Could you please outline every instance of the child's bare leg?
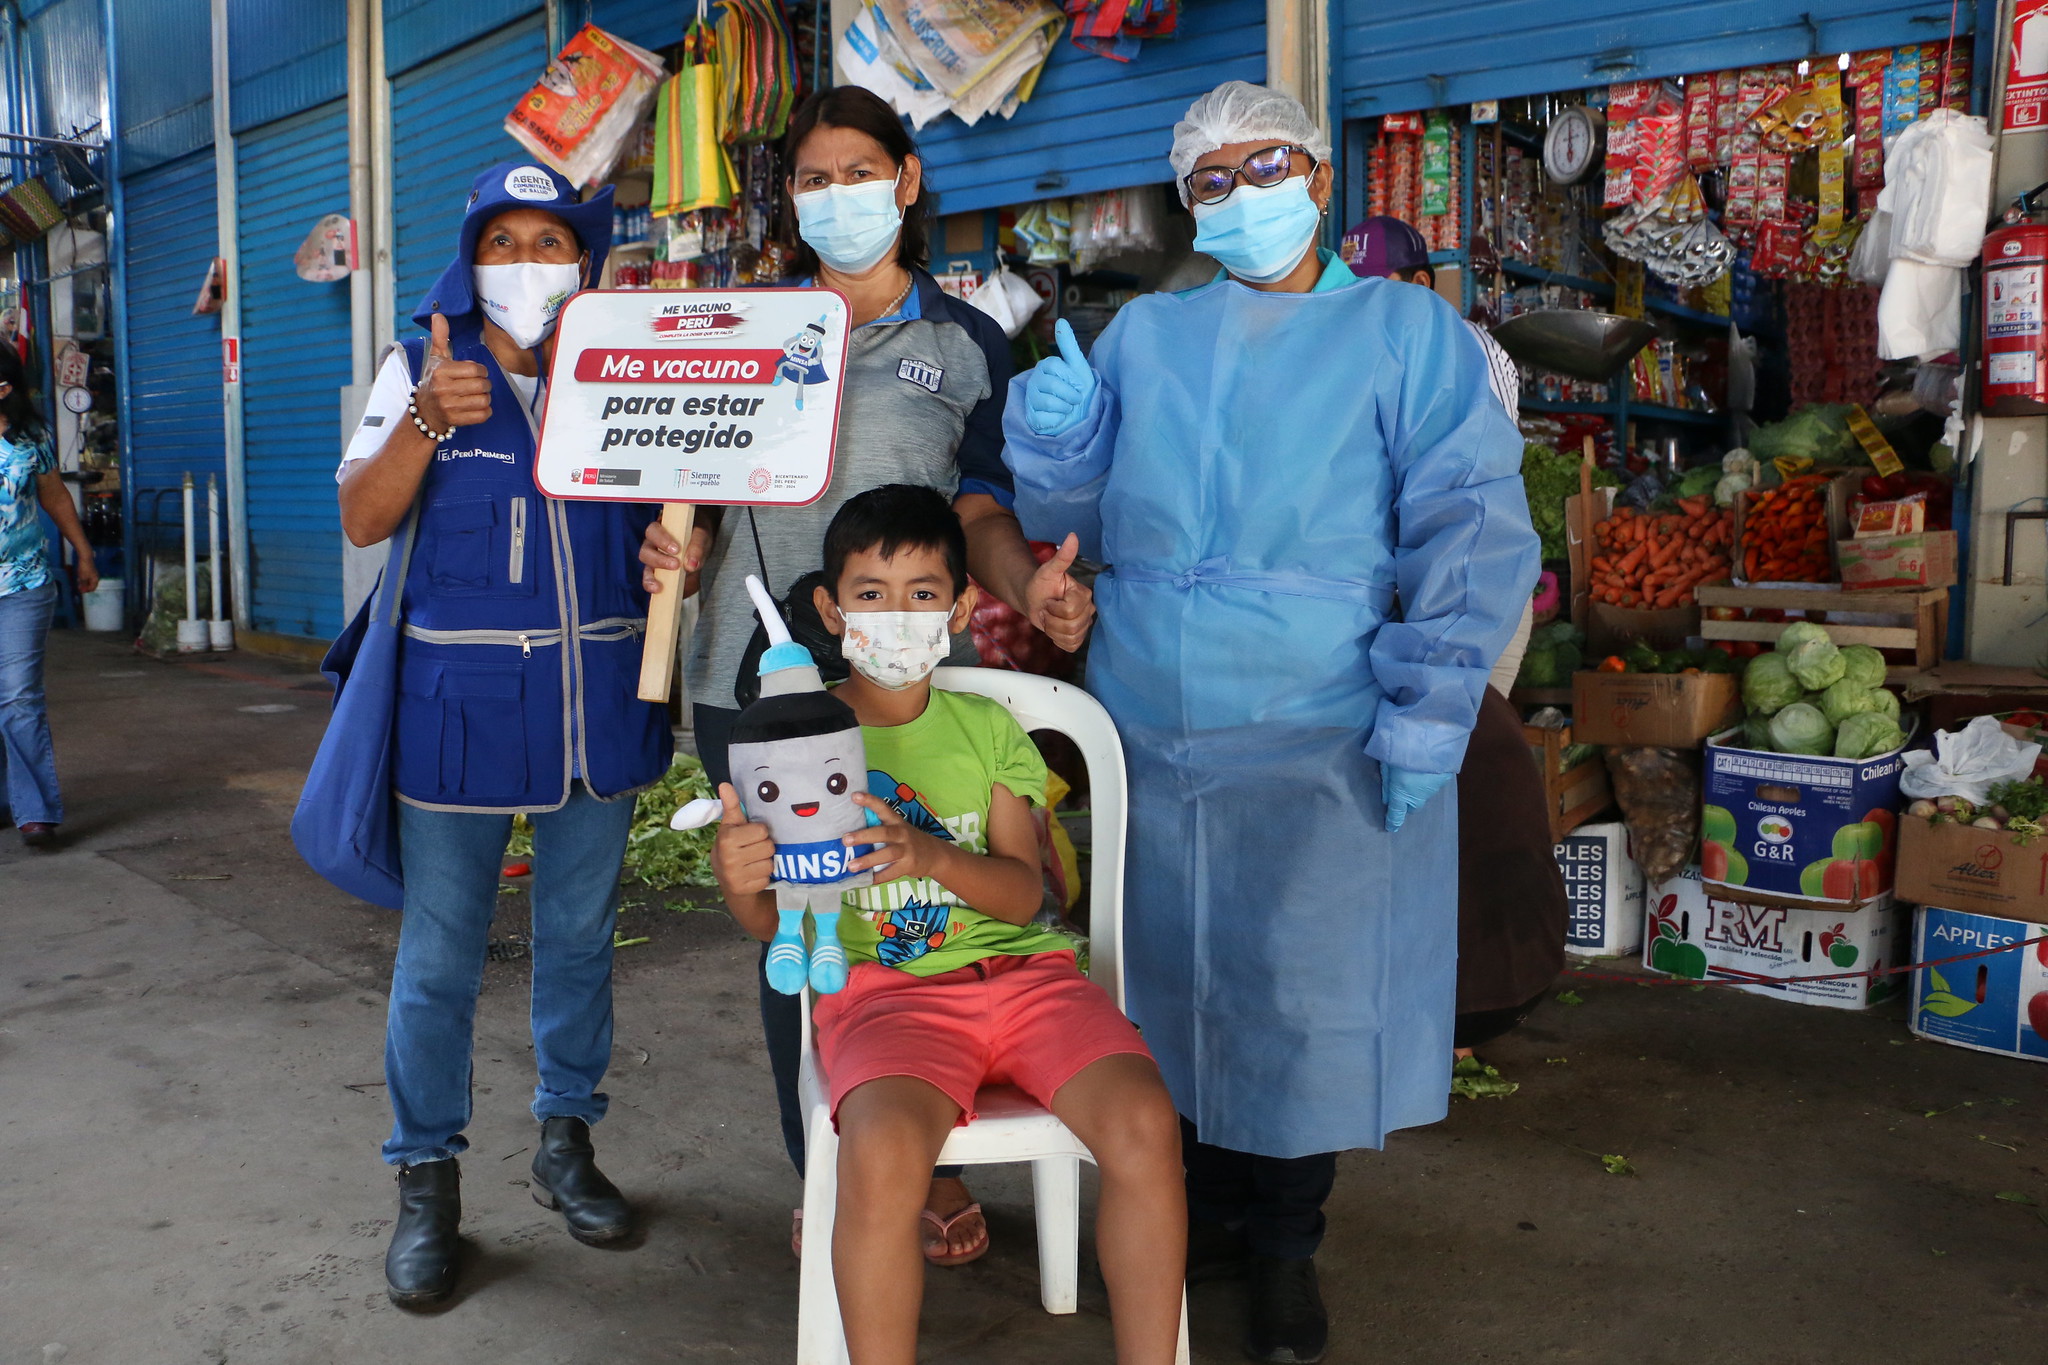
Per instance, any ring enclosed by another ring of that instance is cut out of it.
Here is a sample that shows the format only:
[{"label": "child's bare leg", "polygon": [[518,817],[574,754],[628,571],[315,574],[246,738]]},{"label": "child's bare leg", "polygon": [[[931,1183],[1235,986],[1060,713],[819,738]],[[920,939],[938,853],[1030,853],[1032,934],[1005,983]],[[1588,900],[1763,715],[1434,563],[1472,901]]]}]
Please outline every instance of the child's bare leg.
[{"label": "child's bare leg", "polygon": [[1183,1293],[1186,1235],[1186,1199],[1180,1156],[1179,1117],[1154,1063],[1143,1055],[1119,1054],[1096,1060],[1063,1085],[1053,1098],[1052,1111],[1088,1146],[1102,1175],[1097,1225],[1098,1257],[1109,1290],[1118,1365],[1169,1365],[1175,1358]]},{"label": "child's bare leg", "polygon": [[885,1077],[859,1085],[839,1103],[838,1200],[832,1253],[836,1286],[853,1365],[914,1365],[925,1268],[919,1225],[937,1156],[959,1116],[960,1108],[937,1087],[911,1077]]}]

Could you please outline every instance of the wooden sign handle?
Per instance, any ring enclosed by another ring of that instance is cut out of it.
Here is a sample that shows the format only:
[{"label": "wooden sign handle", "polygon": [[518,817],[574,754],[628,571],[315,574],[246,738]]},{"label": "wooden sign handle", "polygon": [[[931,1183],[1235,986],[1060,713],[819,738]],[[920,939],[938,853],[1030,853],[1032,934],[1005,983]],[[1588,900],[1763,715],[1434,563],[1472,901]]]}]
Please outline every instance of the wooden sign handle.
[{"label": "wooden sign handle", "polygon": [[[655,569],[654,574],[661,589],[650,597],[638,692],[640,700],[666,704],[670,697],[678,646],[679,623],[683,604],[683,570]],[[660,522],[679,544],[678,557],[687,550],[694,522],[694,505],[685,503],[668,503],[663,506]]]}]

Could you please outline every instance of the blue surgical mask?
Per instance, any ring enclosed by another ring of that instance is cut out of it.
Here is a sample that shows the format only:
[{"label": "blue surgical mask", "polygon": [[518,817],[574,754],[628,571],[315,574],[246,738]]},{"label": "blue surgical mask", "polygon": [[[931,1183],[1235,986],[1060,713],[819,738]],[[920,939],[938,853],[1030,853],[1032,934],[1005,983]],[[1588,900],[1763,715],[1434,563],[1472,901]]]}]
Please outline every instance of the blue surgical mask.
[{"label": "blue surgical mask", "polygon": [[1195,204],[1191,210],[1198,226],[1193,248],[1212,257],[1233,276],[1248,283],[1271,283],[1284,277],[1299,264],[1315,239],[1321,214],[1309,194],[1307,178],[1296,176],[1266,188],[1240,184],[1227,199],[1213,205]]},{"label": "blue surgical mask", "polygon": [[793,196],[801,237],[828,267],[855,275],[874,266],[895,247],[904,214],[896,202],[896,180],[856,185],[832,185]]}]

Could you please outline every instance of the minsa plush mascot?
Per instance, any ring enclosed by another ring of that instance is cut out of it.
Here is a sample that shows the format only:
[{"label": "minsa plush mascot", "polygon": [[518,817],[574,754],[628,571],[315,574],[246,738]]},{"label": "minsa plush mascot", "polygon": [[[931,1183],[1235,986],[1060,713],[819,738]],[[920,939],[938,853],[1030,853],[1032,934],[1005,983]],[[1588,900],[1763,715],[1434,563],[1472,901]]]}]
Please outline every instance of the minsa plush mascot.
[{"label": "minsa plush mascot", "polygon": [[[811,654],[793,639],[761,580],[749,574],[745,582],[771,640],[760,661],[760,697],[735,720],[729,744],[730,776],[749,821],[766,825],[776,845],[772,886],[777,899],[778,927],[767,952],[766,973],[770,985],[784,994],[800,993],[806,981],[821,995],[839,991],[847,981],[847,964],[836,930],[842,893],[872,883],[871,872],[849,872],[846,867],[866,849],[842,844],[843,835],[881,823],[876,815],[852,800],[868,783],[861,729],[850,707],[826,691]],[[721,802],[702,798],[685,805],[671,820],[672,829],[699,828],[719,818]],[[807,911],[815,922],[815,938],[807,950],[802,927]]]}]

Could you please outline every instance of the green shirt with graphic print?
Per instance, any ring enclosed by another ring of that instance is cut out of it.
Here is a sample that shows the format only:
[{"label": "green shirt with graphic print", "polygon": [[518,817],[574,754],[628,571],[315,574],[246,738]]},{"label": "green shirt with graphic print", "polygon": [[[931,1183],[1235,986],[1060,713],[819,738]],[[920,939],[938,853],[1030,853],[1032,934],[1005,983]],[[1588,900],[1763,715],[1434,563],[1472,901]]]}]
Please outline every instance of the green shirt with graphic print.
[{"label": "green shirt with graphic print", "polygon": [[[886,801],[912,826],[977,854],[987,853],[987,822],[997,784],[1037,807],[1045,806],[1048,773],[1040,753],[1013,717],[996,702],[980,695],[932,689],[925,712],[907,725],[862,728],[871,794]],[[838,931],[850,964],[875,961],[922,977],[962,968],[983,957],[1074,950],[1069,938],[1040,924],[1015,925],[978,912],[931,879],[900,879],[846,893]]]}]

